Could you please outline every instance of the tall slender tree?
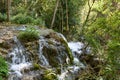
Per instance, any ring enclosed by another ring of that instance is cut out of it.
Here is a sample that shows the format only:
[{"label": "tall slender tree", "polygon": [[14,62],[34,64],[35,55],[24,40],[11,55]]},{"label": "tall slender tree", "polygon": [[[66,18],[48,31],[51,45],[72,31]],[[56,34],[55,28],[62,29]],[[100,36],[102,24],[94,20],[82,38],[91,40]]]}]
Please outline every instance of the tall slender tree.
[{"label": "tall slender tree", "polygon": [[53,16],[51,24],[51,28],[53,28],[53,25],[54,23],[57,10],[58,10],[59,0],[57,0],[56,3],[56,4]]},{"label": "tall slender tree", "polygon": [[9,23],[10,19],[10,12],[11,0],[7,0],[7,11],[6,9],[7,13],[7,20]]},{"label": "tall slender tree", "polygon": [[68,20],[68,0],[66,0],[66,30],[69,31],[69,27]]}]

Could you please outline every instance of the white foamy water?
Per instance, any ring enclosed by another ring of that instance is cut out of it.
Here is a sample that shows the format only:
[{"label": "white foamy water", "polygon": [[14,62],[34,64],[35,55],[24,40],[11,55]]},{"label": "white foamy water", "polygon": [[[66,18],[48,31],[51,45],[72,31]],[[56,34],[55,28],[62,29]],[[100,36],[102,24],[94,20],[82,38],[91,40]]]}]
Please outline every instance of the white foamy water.
[{"label": "white foamy water", "polygon": [[80,42],[69,42],[68,45],[72,52],[74,53],[75,52],[80,55],[82,52],[81,48],[82,49],[84,45],[84,44]]},{"label": "white foamy water", "polygon": [[9,61],[10,66],[9,64],[10,69],[9,67],[10,73],[9,71],[10,75],[9,80],[14,80],[15,77],[21,78],[23,76],[22,71],[23,73],[25,69],[29,69],[31,67],[32,63],[28,62],[26,58],[25,57],[25,52],[24,48],[21,44],[19,40],[18,41],[17,37],[14,37],[14,43],[15,41],[16,45],[14,45],[14,47],[11,53],[9,53],[9,56],[11,59],[10,63]]},{"label": "white foamy water", "polygon": [[58,75],[58,80],[65,80],[65,78],[67,75],[68,71],[64,71],[65,72],[61,73],[61,75]]},{"label": "white foamy water", "polygon": [[12,64],[10,70],[15,71],[22,71],[24,69],[28,69],[32,64],[28,62],[24,63],[16,64]]},{"label": "white foamy water", "polygon": [[46,44],[44,38],[42,36],[40,40],[39,38],[39,58],[42,63],[42,65],[47,66],[49,66],[49,63],[43,54],[43,51],[42,50],[45,44]]},{"label": "white foamy water", "polygon": [[[77,73],[78,75],[81,70],[81,68],[84,69],[85,67],[85,65],[81,62],[79,61],[78,56],[79,55],[81,55],[82,51],[81,49],[84,47],[84,44],[80,42],[68,42],[68,46],[71,50],[74,58],[73,61],[73,65],[71,66],[69,66],[63,70],[60,71],[62,71],[60,75],[58,75],[58,80],[75,80],[75,76],[77,76]],[[76,54],[77,54],[77,55],[76,56]],[[62,68],[61,67],[61,69],[62,69]]]},{"label": "white foamy water", "polygon": [[21,78],[23,76],[21,72],[25,70],[25,69],[29,69],[32,64],[27,62],[26,63],[14,64],[11,65],[10,70],[12,71],[11,74],[16,74],[18,78],[19,76]]}]

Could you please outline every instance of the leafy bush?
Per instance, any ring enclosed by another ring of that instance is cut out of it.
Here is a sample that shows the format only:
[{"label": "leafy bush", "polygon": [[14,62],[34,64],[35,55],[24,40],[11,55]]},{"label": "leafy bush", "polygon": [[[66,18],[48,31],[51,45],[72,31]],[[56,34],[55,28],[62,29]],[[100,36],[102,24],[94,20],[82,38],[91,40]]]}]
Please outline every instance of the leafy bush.
[{"label": "leafy bush", "polygon": [[20,35],[19,33],[18,38],[22,41],[27,42],[25,41],[30,41],[37,40],[39,37],[39,31],[33,27],[29,27],[24,31],[20,32]]},{"label": "leafy bush", "polygon": [[33,19],[32,17],[21,14],[17,14],[19,15],[14,16],[12,20],[12,22],[19,24],[23,24],[32,23]]},{"label": "leafy bush", "polygon": [[0,13],[0,22],[2,22],[6,20],[7,16],[8,15],[4,14]]},{"label": "leafy bush", "polygon": [[0,75],[0,80],[2,80],[2,77]]},{"label": "leafy bush", "polygon": [[2,80],[2,77],[6,77],[8,73],[8,66],[4,59],[0,56],[0,80]]},{"label": "leafy bush", "polygon": [[41,19],[43,18],[38,18],[34,20],[33,24],[38,25],[45,26],[45,22]]},{"label": "leafy bush", "polygon": [[84,35],[85,33],[85,38],[86,40],[92,48],[94,50],[92,50],[94,54],[99,56],[100,59],[104,59],[102,60],[107,64],[101,64],[102,67],[101,70],[97,76],[102,75],[104,76],[102,76],[104,80],[117,80],[119,77],[119,72],[120,62],[119,64],[120,58],[120,53],[119,55],[120,49],[120,42],[119,33],[120,35],[119,29],[119,25],[120,21],[118,17],[120,16],[120,13],[118,11],[114,11],[113,13],[112,11],[112,15],[107,15],[106,13],[106,16],[98,17],[95,22],[88,27],[86,29]]},{"label": "leafy bush", "polygon": [[[120,67],[119,69],[120,65],[120,36],[119,38],[120,30],[120,20],[119,15],[120,17],[120,13],[119,9],[111,4],[109,3],[112,3],[112,1],[101,1],[97,3],[103,2],[101,3],[103,4],[98,6],[98,4],[96,5],[102,9],[97,9],[96,13],[100,15],[98,16],[97,16],[95,20],[93,19],[89,21],[88,21],[86,26],[85,27],[84,32],[85,40],[89,43],[90,47],[91,45],[92,53],[95,55],[99,56],[100,60],[101,60],[105,63],[104,64],[100,63],[101,68],[99,72],[100,73],[95,76],[100,77],[102,77],[102,80],[119,80],[120,77],[119,76],[120,72],[119,74]],[[109,7],[105,8],[106,4],[107,6],[109,5]],[[119,2],[115,1],[116,4]],[[95,22],[91,23],[92,20]]]}]

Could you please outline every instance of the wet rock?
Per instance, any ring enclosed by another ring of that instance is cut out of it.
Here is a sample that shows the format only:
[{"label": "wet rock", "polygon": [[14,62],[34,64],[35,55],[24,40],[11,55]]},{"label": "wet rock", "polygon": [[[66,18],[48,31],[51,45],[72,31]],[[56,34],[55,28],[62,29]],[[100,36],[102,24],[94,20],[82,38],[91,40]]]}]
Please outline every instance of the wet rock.
[{"label": "wet rock", "polygon": [[[29,55],[31,60],[35,63],[39,64],[43,64],[43,62],[41,62],[39,58],[40,58],[42,59],[43,58],[38,55],[42,54],[44,56],[50,65],[50,66],[55,67],[60,66],[60,64],[67,64],[66,59],[69,58],[69,62],[68,63],[72,62],[70,63],[72,63],[73,59],[72,54],[69,48],[67,43],[64,39],[64,38],[59,35],[59,33],[54,32],[50,30],[50,32],[47,28],[47,33],[43,35],[41,34],[41,36],[38,43],[38,41],[36,41],[24,43],[23,44],[28,52],[30,52],[30,53]],[[42,49],[40,52],[39,49],[42,48]],[[42,31],[45,33],[46,29],[45,32],[43,29]],[[39,31],[41,32],[41,30]]]},{"label": "wet rock", "polygon": [[38,40],[22,42],[16,37],[19,33],[19,31],[15,31],[11,29],[4,29],[4,33],[0,32],[0,53],[1,55],[6,54],[4,55],[8,57],[7,58],[9,65],[10,69],[10,73],[9,80],[53,80],[57,79],[57,76],[55,72],[53,72],[57,70],[48,70],[50,69],[60,67],[60,64],[64,65],[68,65],[72,63],[73,61],[73,57],[71,52],[68,46],[67,42],[64,37],[60,34],[52,30],[46,29],[47,30],[40,29],[40,37]]},{"label": "wet rock", "polygon": [[66,53],[64,50],[64,47],[58,47],[51,45],[47,46],[44,46],[43,49],[43,53],[48,60],[50,64],[50,65],[54,67],[59,66],[59,64],[63,64],[66,63],[67,54]]}]

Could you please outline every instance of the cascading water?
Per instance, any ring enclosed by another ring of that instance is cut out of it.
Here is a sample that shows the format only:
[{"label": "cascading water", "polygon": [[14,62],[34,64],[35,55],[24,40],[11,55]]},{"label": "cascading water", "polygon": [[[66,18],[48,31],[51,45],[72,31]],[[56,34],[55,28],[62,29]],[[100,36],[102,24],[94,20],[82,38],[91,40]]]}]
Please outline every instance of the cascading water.
[{"label": "cascading water", "polygon": [[[83,48],[84,44],[79,42],[68,42],[68,45],[72,52],[74,58],[73,59],[73,63],[75,63],[71,66],[66,67],[68,68],[63,68],[63,66],[61,66],[61,73],[62,74],[58,75],[58,80],[75,80],[75,78],[79,73],[82,67],[83,70],[85,67],[83,63],[79,61],[78,57],[81,55],[82,51],[81,49]],[[59,34],[63,39],[67,42],[66,38],[61,34]]]},{"label": "cascading water", "polygon": [[[73,65],[69,65],[69,57],[66,50],[65,49],[66,46],[62,45],[62,44],[58,39],[61,38],[67,43],[67,41],[65,37],[62,34],[58,33],[57,32],[58,40],[53,38],[54,36],[49,38],[49,35],[47,38],[44,36],[40,36],[40,38],[38,42],[38,51],[35,53],[30,53],[21,43],[17,38],[15,35],[14,40],[14,46],[12,51],[8,54],[8,58],[9,67],[9,76],[8,80],[42,80],[41,78],[35,79],[33,78],[37,75],[42,73],[39,73],[43,70],[34,70],[34,64],[36,64],[43,67],[47,67],[51,69],[55,69],[56,65],[61,68],[60,73],[58,74],[56,73],[58,80],[75,80],[75,78],[79,73],[81,69],[81,68],[85,68],[84,64],[81,63],[78,58],[82,52],[81,49],[83,46],[83,44],[82,43],[70,42],[67,44],[69,48],[70,48],[73,54],[71,55],[74,57],[73,60]],[[28,77],[30,78],[25,79],[23,78],[26,74],[31,76]],[[35,63],[34,58],[36,58],[37,56],[39,60]],[[55,35],[56,38],[56,33],[54,33]],[[24,71],[28,70],[27,71],[27,72]],[[40,75],[39,77],[41,77]],[[66,65],[68,66],[65,66]],[[52,67],[49,67],[50,66]]]},{"label": "cascading water", "polygon": [[[21,80],[24,75],[22,74],[24,74],[24,70],[28,69],[26,70],[28,70],[33,67],[33,63],[32,65],[33,62],[28,58],[30,58],[28,54],[29,53],[30,55],[29,51],[28,53],[17,38],[15,35],[14,40],[15,46],[14,47],[12,51],[12,52],[9,53],[8,57],[11,58],[11,61],[7,61],[9,62],[9,66],[10,68],[9,69],[10,73],[9,71],[10,76],[9,76],[8,80]],[[43,38],[40,38],[39,41],[39,50],[38,55],[41,63],[39,64],[45,66],[49,66],[49,64],[47,60],[43,54],[41,53],[43,53],[42,50],[44,45],[46,44]]]},{"label": "cascading water", "polygon": [[44,46],[46,43],[43,37],[40,37],[39,42],[39,58],[43,66],[49,66],[49,63],[43,54],[43,50],[42,52]]},{"label": "cascading water", "polygon": [[11,61],[10,62],[8,61],[10,65],[10,73],[9,71],[10,75],[8,80],[20,80],[18,79],[22,78],[23,74],[22,76],[22,70],[23,72],[25,68],[26,69],[30,67],[32,65],[29,61],[27,57],[29,56],[25,56],[25,50],[23,46],[22,46],[20,42],[17,38],[18,37],[14,37],[14,41],[16,45],[14,47],[11,53],[10,52],[8,56],[9,56],[10,59],[11,57]]}]

